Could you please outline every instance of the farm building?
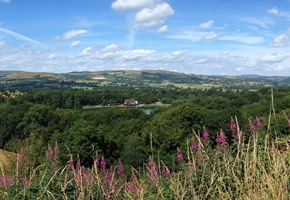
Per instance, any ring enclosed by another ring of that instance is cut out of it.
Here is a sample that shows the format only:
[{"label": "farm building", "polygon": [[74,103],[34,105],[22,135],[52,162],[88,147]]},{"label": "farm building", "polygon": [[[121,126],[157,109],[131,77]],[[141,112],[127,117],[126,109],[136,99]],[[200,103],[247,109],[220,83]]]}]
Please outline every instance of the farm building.
[{"label": "farm building", "polygon": [[139,104],[138,101],[137,101],[133,99],[126,99],[125,98],[124,105],[129,106],[137,106]]}]

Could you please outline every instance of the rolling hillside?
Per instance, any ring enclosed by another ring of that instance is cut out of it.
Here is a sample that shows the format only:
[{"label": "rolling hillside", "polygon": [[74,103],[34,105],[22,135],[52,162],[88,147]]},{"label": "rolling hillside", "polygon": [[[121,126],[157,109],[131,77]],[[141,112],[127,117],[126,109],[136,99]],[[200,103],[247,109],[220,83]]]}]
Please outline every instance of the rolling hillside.
[{"label": "rolling hillside", "polygon": [[210,76],[189,74],[159,70],[130,71],[121,70],[117,70],[117,71],[77,72],[64,73],[60,74],[41,72],[6,71],[0,71],[0,88],[5,89],[18,89],[41,88],[69,88],[73,87],[78,88],[98,88],[102,87],[107,88],[122,88],[126,87],[141,88],[165,88],[169,89],[174,88],[192,88],[207,89],[212,87],[216,87],[226,89],[250,89],[254,90],[269,86],[288,86],[290,83],[290,77],[278,76],[269,77],[265,76],[253,75],[229,76]]}]

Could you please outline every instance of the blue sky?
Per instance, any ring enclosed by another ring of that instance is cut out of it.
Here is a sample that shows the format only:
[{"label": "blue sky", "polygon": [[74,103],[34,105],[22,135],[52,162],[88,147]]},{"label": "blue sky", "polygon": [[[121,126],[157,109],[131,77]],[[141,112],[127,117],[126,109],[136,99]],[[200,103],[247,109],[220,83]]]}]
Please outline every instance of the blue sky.
[{"label": "blue sky", "polygon": [[125,70],[159,69],[206,75],[229,75],[250,74],[273,75],[290,75],[290,0],[51,0],[47,1],[33,0],[0,0],[0,70],[18,70],[55,72],[59,73],[74,71]]}]

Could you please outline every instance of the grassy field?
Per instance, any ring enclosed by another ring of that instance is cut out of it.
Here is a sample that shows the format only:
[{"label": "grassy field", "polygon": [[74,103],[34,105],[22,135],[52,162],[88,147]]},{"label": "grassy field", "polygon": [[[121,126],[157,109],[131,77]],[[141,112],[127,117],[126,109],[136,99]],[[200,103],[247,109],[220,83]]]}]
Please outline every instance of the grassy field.
[{"label": "grassy field", "polygon": [[213,87],[220,87],[221,85],[202,84],[193,84],[187,83],[189,84],[185,83],[176,83],[164,82],[159,84],[157,83],[148,83],[148,84],[150,87],[163,88],[170,86],[170,85],[178,88],[182,88],[186,89],[187,88],[204,89],[209,89]]},{"label": "grassy field", "polygon": [[15,153],[10,152],[0,149],[0,167],[5,170],[3,171],[9,170],[10,166],[11,168],[11,163],[15,162],[17,158],[17,154]]}]

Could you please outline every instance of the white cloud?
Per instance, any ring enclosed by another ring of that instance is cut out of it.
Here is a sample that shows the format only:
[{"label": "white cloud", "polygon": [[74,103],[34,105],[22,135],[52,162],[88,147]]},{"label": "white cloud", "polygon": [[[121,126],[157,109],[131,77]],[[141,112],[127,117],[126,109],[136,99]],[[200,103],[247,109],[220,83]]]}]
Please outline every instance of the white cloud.
[{"label": "white cloud", "polygon": [[119,49],[121,48],[117,45],[115,44],[111,44],[106,46],[105,46],[103,50],[101,51],[109,52],[113,52],[121,50]]},{"label": "white cloud", "polygon": [[43,46],[40,42],[37,41],[25,36],[20,34],[7,29],[1,28],[0,26],[0,32],[1,32],[8,35],[15,37],[17,39],[25,41],[31,43],[38,45]]},{"label": "white cloud", "polygon": [[284,54],[270,54],[263,56],[260,60],[264,62],[271,63],[277,63],[281,62],[290,57],[290,54],[288,53]]},{"label": "white cloud", "polygon": [[274,65],[276,66],[271,66],[266,69],[266,70],[271,72],[274,71],[281,71],[285,70],[285,67],[280,65]]},{"label": "white cloud", "polygon": [[199,25],[199,28],[204,29],[208,29],[213,26],[214,22],[213,20],[209,20],[209,21],[202,23]]},{"label": "white cloud", "polygon": [[73,30],[67,31],[67,32],[63,34],[63,38],[64,40],[68,40],[85,34],[89,31],[86,30],[83,30],[79,29],[80,30]]},{"label": "white cloud", "polygon": [[194,31],[187,30],[180,32],[181,33],[172,34],[166,37],[173,39],[184,40],[188,40],[194,42],[196,42],[200,40],[204,37],[206,36],[207,32],[198,31]]},{"label": "white cloud", "polygon": [[269,29],[269,25],[274,24],[273,20],[270,18],[258,18],[248,17],[244,17],[246,18],[242,18],[238,19],[240,20],[249,24],[250,24],[260,27],[264,29]]},{"label": "white cloud", "polygon": [[275,38],[273,44],[272,42],[272,46],[279,47],[286,46],[290,44],[290,42],[289,38],[287,34],[281,34]]},{"label": "white cloud", "polygon": [[0,0],[1,3],[10,3],[10,0]]},{"label": "white cloud", "polygon": [[208,60],[205,58],[202,58],[195,60],[195,63],[198,64],[203,64],[207,63]]},{"label": "white cloud", "polygon": [[131,50],[124,50],[115,44],[111,44],[106,46],[101,49],[96,49],[91,47],[84,49],[81,53],[81,55],[90,56],[92,59],[95,58],[102,60],[109,60],[122,61],[134,60],[138,59],[142,57],[145,57],[154,53],[156,51],[154,50],[139,49]]},{"label": "white cloud", "polygon": [[172,8],[168,3],[164,2],[164,3],[156,5],[154,8],[145,8],[138,12],[135,17],[135,22],[137,27],[151,27],[159,25],[162,25],[166,19],[170,16],[174,15],[175,11]]},{"label": "white cloud", "polygon": [[144,57],[154,53],[156,51],[152,50],[137,49],[135,50],[123,51],[121,55],[123,59],[127,60],[141,58],[139,57]]},{"label": "white cloud", "polygon": [[217,38],[218,36],[218,34],[217,33],[212,31],[213,32],[206,33],[203,38],[203,39],[208,40],[212,40]]},{"label": "white cloud", "polygon": [[276,8],[278,7],[274,7],[272,8],[267,10],[267,12],[274,15],[278,15],[279,13],[278,9]]},{"label": "white cloud", "polygon": [[235,71],[239,72],[242,71],[242,67],[237,67],[239,68],[235,68]]},{"label": "white cloud", "polygon": [[184,50],[181,51],[175,51],[171,54],[174,56],[183,56],[191,52]]},{"label": "white cloud", "polygon": [[51,54],[49,55],[48,56],[49,59],[54,59],[58,57],[56,54]]},{"label": "white cloud", "polygon": [[91,52],[93,48],[92,47],[89,47],[85,48],[83,51],[82,49],[81,55],[89,55]]},{"label": "white cloud", "polygon": [[167,25],[163,25],[165,26],[160,27],[157,32],[160,33],[165,33],[169,32],[169,29]]},{"label": "white cloud", "polygon": [[71,48],[75,48],[79,46],[80,45],[80,41],[75,41],[71,43],[70,46]]},{"label": "white cloud", "polygon": [[193,42],[197,42],[203,39],[210,40],[216,39],[224,41],[229,41],[242,43],[249,44],[259,44],[263,42],[265,42],[264,41],[263,37],[257,36],[252,36],[245,34],[238,33],[234,34],[224,34],[226,35],[219,34],[215,32],[210,32],[190,30],[186,30],[181,32],[180,33],[168,35],[167,37],[173,39],[188,40]]},{"label": "white cloud", "polygon": [[156,2],[156,0],[116,0],[116,1],[112,3],[111,8],[115,10],[124,11],[139,9],[141,9],[150,6],[154,5]]},{"label": "white cloud", "polygon": [[264,42],[264,41],[263,37],[257,36],[241,35],[241,34],[239,35],[226,35],[219,38],[220,40],[229,41],[238,42],[248,44],[259,44]]},{"label": "white cloud", "polygon": [[273,7],[273,8],[267,10],[268,13],[274,15],[281,17],[286,17],[289,21],[290,17],[290,13],[288,12],[278,10],[278,8],[277,7]]}]

